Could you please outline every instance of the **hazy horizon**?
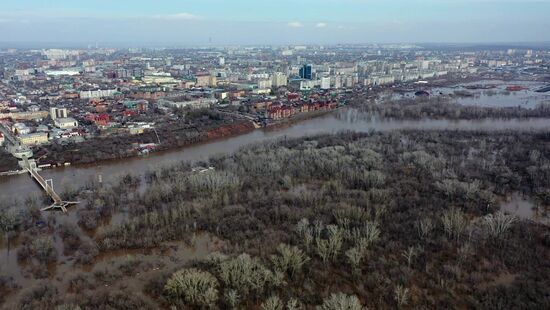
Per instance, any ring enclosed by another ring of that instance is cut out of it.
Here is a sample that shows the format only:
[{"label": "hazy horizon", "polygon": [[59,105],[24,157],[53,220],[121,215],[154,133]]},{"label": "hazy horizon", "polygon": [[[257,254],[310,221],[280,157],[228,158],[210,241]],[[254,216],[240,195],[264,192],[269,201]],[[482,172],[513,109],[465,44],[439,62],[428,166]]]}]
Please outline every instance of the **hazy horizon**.
[{"label": "hazy horizon", "polygon": [[49,43],[82,45],[114,43],[125,46],[170,44],[175,46],[188,45],[270,45],[293,44],[352,44],[412,42],[449,43],[493,43],[550,42],[550,20],[546,17],[550,9],[550,0],[407,0],[388,0],[384,1],[366,0],[300,0],[262,1],[238,0],[229,2],[221,0],[206,0],[195,2],[180,0],[140,1],[120,0],[115,2],[103,0],[80,2],[65,0],[50,1],[36,0],[0,3],[0,42],[17,44],[34,43]]}]

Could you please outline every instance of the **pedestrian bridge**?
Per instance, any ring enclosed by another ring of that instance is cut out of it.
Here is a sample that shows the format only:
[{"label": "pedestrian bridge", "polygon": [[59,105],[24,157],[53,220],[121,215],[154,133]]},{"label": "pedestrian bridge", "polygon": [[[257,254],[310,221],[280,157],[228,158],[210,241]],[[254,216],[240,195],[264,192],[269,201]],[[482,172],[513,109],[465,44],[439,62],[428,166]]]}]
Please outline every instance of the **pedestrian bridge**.
[{"label": "pedestrian bridge", "polygon": [[29,173],[34,180],[39,184],[49,197],[53,200],[53,204],[50,206],[42,209],[42,211],[54,210],[59,209],[65,213],[67,212],[67,207],[70,205],[76,204],[79,202],[73,202],[63,201],[60,197],[55,191],[53,185],[53,180],[46,180],[39,174],[36,163],[34,159],[29,160],[28,158],[24,158],[24,167]]}]

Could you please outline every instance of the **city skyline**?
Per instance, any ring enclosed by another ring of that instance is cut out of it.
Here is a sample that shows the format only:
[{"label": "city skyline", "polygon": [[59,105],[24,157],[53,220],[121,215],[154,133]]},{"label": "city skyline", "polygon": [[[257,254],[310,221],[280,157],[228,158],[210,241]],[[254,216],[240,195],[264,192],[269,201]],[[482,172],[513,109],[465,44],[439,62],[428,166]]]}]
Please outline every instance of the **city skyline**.
[{"label": "city skyline", "polygon": [[0,42],[9,42],[108,43],[115,43],[127,45],[154,44],[196,45],[219,44],[306,44],[422,42],[446,43],[463,42],[471,43],[510,42],[550,42],[550,34],[545,30],[550,28],[546,15],[550,10],[550,0],[507,0],[503,1],[483,0],[423,0],[401,1],[345,0],[255,1],[245,0],[235,1],[207,0],[198,2],[167,0],[153,2],[121,0],[116,2],[101,0],[82,3],[68,0],[50,1],[27,0],[0,4]]}]

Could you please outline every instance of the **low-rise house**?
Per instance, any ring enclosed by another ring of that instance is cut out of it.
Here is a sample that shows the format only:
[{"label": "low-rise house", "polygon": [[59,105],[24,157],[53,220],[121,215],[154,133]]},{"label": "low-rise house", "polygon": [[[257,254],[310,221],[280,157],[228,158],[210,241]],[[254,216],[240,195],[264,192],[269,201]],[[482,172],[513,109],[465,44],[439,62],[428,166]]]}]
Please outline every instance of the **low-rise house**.
[{"label": "low-rise house", "polygon": [[77,121],[73,118],[59,118],[54,120],[54,125],[59,128],[64,129],[70,129],[78,127],[78,121]]}]

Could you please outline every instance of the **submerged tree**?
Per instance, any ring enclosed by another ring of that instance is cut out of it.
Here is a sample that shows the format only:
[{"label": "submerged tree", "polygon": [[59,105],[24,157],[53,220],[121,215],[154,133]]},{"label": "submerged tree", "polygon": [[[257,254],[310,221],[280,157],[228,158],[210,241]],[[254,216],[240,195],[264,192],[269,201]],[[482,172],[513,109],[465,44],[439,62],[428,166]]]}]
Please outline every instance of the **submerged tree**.
[{"label": "submerged tree", "polygon": [[19,218],[15,210],[16,209],[10,209],[8,210],[2,210],[0,213],[0,229],[5,236],[6,238],[8,249],[9,251],[10,241],[10,235],[16,228],[19,223]]},{"label": "submerged tree", "polygon": [[498,239],[502,238],[511,227],[516,220],[516,216],[507,215],[501,212],[494,214],[489,214],[483,218],[485,230],[488,236],[494,239]]},{"label": "submerged tree", "polygon": [[209,307],[214,305],[218,299],[218,281],[213,275],[208,272],[198,270],[198,269],[190,268],[192,269],[184,269],[174,273],[165,285],[165,290],[167,297],[171,300],[173,304],[187,304],[197,306]]},{"label": "submerged tree", "polygon": [[309,258],[302,250],[295,246],[290,246],[286,244],[280,244],[277,249],[278,255],[272,255],[271,259],[276,269],[277,269],[285,273],[291,278],[293,278],[297,272],[298,272],[302,269],[303,265],[309,261]]},{"label": "submerged tree", "polygon": [[235,290],[243,297],[247,297],[251,294],[258,295],[264,291],[269,283],[273,283],[273,273],[268,269],[256,258],[252,258],[247,254],[241,254],[241,255],[233,259],[222,262],[219,266],[219,275],[221,279],[226,286]]},{"label": "submerged tree", "polygon": [[55,248],[51,237],[44,237],[38,238],[33,240],[31,244],[31,251],[38,261],[45,264],[49,262],[55,261],[56,257],[57,257],[57,253]]}]

